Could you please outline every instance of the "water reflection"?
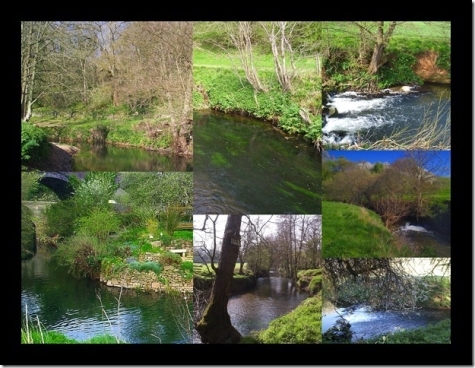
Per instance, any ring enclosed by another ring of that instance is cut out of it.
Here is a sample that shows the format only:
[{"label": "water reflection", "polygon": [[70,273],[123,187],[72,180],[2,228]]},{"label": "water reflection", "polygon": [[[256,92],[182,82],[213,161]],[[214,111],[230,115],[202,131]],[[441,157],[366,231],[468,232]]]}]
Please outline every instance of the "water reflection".
[{"label": "water reflection", "polygon": [[165,155],[155,151],[146,150],[134,147],[120,147],[109,145],[94,145],[83,143],[74,143],[75,147],[79,148],[79,152],[73,156],[73,171],[147,171],[178,172],[188,172],[193,171],[193,158],[174,155]]},{"label": "water reflection", "polygon": [[46,330],[53,330],[64,333],[68,337],[82,341],[104,333],[111,334],[122,339],[128,343],[167,343],[176,344],[191,343],[192,335],[191,319],[186,311],[192,308],[191,297],[186,300],[181,296],[174,297],[157,293],[148,293],[131,290],[121,290],[117,288],[110,288],[93,280],[73,278],[64,268],[58,266],[51,260],[39,253],[29,261],[22,261],[22,284],[21,301],[23,321],[26,313],[31,318],[38,318]]}]

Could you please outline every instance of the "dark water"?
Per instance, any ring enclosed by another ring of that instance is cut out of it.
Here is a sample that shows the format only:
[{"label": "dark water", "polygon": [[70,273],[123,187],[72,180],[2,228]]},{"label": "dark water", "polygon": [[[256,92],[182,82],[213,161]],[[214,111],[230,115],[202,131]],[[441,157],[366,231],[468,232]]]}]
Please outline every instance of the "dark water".
[{"label": "dark water", "polygon": [[[22,324],[26,314],[35,321],[37,317],[46,330],[60,332],[71,338],[81,341],[106,333],[120,338],[128,343],[153,343],[185,344],[192,343],[191,318],[187,317],[188,310],[192,311],[191,294],[186,301],[183,296],[173,297],[156,293],[147,293],[123,289],[121,296],[119,288],[109,288],[95,281],[84,279],[75,279],[63,268],[57,268],[54,262],[47,256],[39,253],[29,261],[22,261],[22,287],[21,294]],[[177,327],[181,324],[189,327],[184,329]],[[118,310],[118,298],[120,301],[120,309]]]},{"label": "dark water", "polygon": [[267,328],[271,321],[293,310],[304,300],[308,297],[308,293],[304,292],[300,292],[291,286],[290,279],[278,277],[271,277],[269,278],[259,278],[255,289],[249,292],[231,297],[228,304],[228,310],[233,326],[243,335],[248,335],[252,331],[256,331]]},{"label": "dark water", "polygon": [[193,171],[193,159],[179,156],[170,156],[161,154],[156,151],[151,151],[133,147],[118,147],[110,145],[100,146],[95,146],[83,143],[73,143],[75,147],[79,148],[79,152],[73,158],[73,171],[149,171],[172,172],[178,172]]},{"label": "dark water", "polygon": [[354,333],[353,340],[374,338],[379,335],[386,334],[403,330],[425,327],[431,324],[434,324],[446,319],[450,318],[450,310],[445,311],[432,311],[424,310],[395,312],[395,311],[376,312],[365,306],[361,306],[350,313],[345,313],[344,308],[340,308],[335,311],[324,311],[322,318],[322,332],[325,332],[334,325],[340,314],[351,324],[351,331]]},{"label": "dark water", "polygon": [[[355,92],[346,92],[329,96],[329,103],[337,108],[338,114],[327,118],[322,131],[324,135],[324,144],[352,144],[360,140],[374,142],[383,138],[392,136],[394,132],[403,129],[407,129],[399,138],[404,139],[414,137],[415,132],[419,130],[423,122],[437,122],[437,126],[441,128],[449,121],[449,130],[444,138],[450,138],[450,86],[427,84],[417,93],[390,93],[381,97],[371,99]],[[444,139],[440,137],[435,143],[441,143]]]},{"label": "dark water", "polygon": [[[290,284],[290,279],[279,277],[272,277],[268,278],[259,278],[254,290],[238,295],[231,296],[228,303],[228,312],[230,316],[232,325],[244,336],[248,335],[253,331],[258,331],[267,328],[271,321],[290,312],[300,305],[309,295],[305,292],[300,292]],[[201,343],[199,336],[194,330],[193,342],[198,344]]]},{"label": "dark water", "polygon": [[285,214],[292,213],[321,214],[321,154],[312,146],[295,136],[287,136],[277,131],[268,123],[248,118],[231,116],[223,114],[194,112],[194,214],[213,213],[234,213]]},{"label": "dark water", "polygon": [[432,229],[407,222],[405,224],[400,226],[395,232],[397,236],[401,237],[406,244],[430,247],[437,253],[437,257],[451,257],[451,244],[450,239],[443,235],[438,233],[436,229]]}]

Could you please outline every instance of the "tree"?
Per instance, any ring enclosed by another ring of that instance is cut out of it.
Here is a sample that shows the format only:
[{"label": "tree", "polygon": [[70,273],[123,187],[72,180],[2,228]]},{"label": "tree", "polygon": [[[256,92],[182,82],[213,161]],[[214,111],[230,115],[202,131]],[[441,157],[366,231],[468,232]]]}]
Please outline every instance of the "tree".
[{"label": "tree", "polygon": [[373,28],[369,25],[363,22],[355,22],[356,26],[360,29],[361,41],[363,44],[366,43],[366,39],[369,38],[370,42],[373,43],[373,51],[370,63],[367,70],[369,74],[377,74],[379,68],[382,64],[381,62],[383,58],[384,52],[392,36],[397,25],[402,22],[391,21],[386,29],[384,21],[377,21],[376,24],[376,31],[373,31]]},{"label": "tree", "polygon": [[252,22],[244,21],[238,21],[240,22],[225,23],[228,35],[232,41],[233,44],[239,52],[239,58],[247,79],[256,92],[267,92],[267,88],[260,80],[254,65],[253,52],[253,33]]},{"label": "tree", "polygon": [[[436,271],[445,275],[450,275],[450,259],[444,258],[423,259],[411,258],[352,258],[348,259],[336,258],[325,258],[323,264],[323,279],[327,296],[336,304],[343,301],[342,296],[346,298],[345,303],[366,303],[377,309],[393,310],[414,309],[418,307],[418,302],[424,300],[427,296],[425,290],[426,286],[422,276],[434,275]],[[419,267],[421,262],[424,267]]]},{"label": "tree", "polygon": [[179,155],[192,155],[192,147],[190,138],[192,127],[192,90],[193,86],[192,63],[193,37],[193,22],[133,22],[126,30],[123,37],[126,44],[126,49],[123,53],[122,60],[127,78],[124,79],[122,89],[124,98],[129,105],[140,107],[144,105],[153,106],[157,115],[161,119],[167,119],[173,141],[174,152]]},{"label": "tree", "polygon": [[226,343],[237,343],[241,340],[242,336],[234,327],[231,323],[227,308],[235,266],[237,259],[241,240],[240,231],[242,215],[228,215],[224,235],[220,260],[216,271],[216,277],[213,284],[210,300],[201,319],[196,325],[196,329],[200,335],[201,339],[203,343],[219,344]]},{"label": "tree", "polygon": [[35,95],[35,84],[37,81],[37,75],[43,61],[47,54],[49,45],[51,41],[48,37],[48,33],[50,29],[51,22],[21,22],[21,121],[27,121],[31,118],[32,112],[32,106],[40,94]]},{"label": "tree", "polygon": [[414,210],[416,218],[427,215],[429,212],[430,198],[437,192],[437,175],[443,175],[447,173],[448,169],[447,162],[444,161],[437,151],[411,151],[406,152],[404,157],[394,162],[392,166],[400,171],[400,176],[407,182],[408,188],[408,194],[414,198]]},{"label": "tree", "polygon": [[295,24],[294,22],[260,22],[269,39],[274,60],[274,68],[276,76],[284,92],[288,92],[292,91],[292,81],[296,74],[295,60],[294,52],[290,40]]},{"label": "tree", "polygon": [[319,254],[320,242],[320,229],[321,220],[319,216],[309,215],[283,215],[279,217],[277,235],[274,239],[278,249],[276,253],[278,267],[282,276],[291,278],[294,283],[297,281],[297,275],[298,271],[308,265],[308,259],[312,260],[310,264],[314,265],[319,262],[316,258]]},{"label": "tree", "polygon": [[396,167],[392,166],[383,171],[367,190],[368,203],[369,207],[375,210],[381,217],[387,229],[392,228],[397,222],[411,213],[412,207],[412,202],[407,197],[408,192],[405,178]]}]

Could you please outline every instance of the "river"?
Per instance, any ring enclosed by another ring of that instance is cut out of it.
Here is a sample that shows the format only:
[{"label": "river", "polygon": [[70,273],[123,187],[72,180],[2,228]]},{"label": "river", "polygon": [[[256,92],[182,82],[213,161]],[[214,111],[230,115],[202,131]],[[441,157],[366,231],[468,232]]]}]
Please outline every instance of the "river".
[{"label": "river", "polygon": [[369,98],[364,94],[355,92],[329,93],[327,98],[328,104],[336,108],[338,113],[326,118],[322,131],[324,144],[351,145],[363,141],[374,142],[393,135],[396,131],[401,132],[398,139],[402,141],[415,136],[415,132],[419,130],[424,123],[435,122],[438,129],[442,129],[448,124],[448,130],[445,135],[440,137],[433,143],[438,144],[450,138],[450,100],[451,94],[450,85],[426,84],[416,93],[397,93],[393,92],[374,98]]},{"label": "river", "polygon": [[335,310],[324,310],[322,316],[322,332],[324,333],[335,324],[340,315],[351,324],[352,337],[353,341],[372,338],[384,334],[424,327],[451,318],[450,310],[439,310],[391,311],[374,311],[368,306],[361,305],[356,308],[346,312],[345,308],[338,308]]},{"label": "river", "polygon": [[[280,277],[270,277],[268,278],[259,278],[254,289],[250,291],[240,294],[231,296],[228,303],[228,312],[230,316],[232,325],[244,336],[248,336],[251,332],[266,329],[271,321],[290,312],[299,306],[308,296],[308,292],[300,292],[296,288],[291,286],[291,279]],[[198,335],[195,330],[193,339],[193,343],[201,343]]]},{"label": "river", "polygon": [[278,131],[268,123],[246,117],[236,116],[212,112],[194,112],[194,214],[213,213],[219,214],[236,213],[285,214],[295,213],[310,214],[321,214],[321,154],[312,146],[297,136],[291,136]]},{"label": "river", "polygon": [[174,155],[165,155],[158,152],[134,147],[120,147],[111,145],[97,146],[85,143],[73,143],[74,146],[79,149],[78,153],[73,156],[73,171],[135,171],[184,172],[193,171],[193,158]]},{"label": "river", "polygon": [[[57,266],[51,256],[40,251],[30,260],[21,262],[21,294],[22,324],[26,314],[35,321],[37,317],[45,330],[61,332],[70,338],[82,341],[103,334],[110,334],[128,343],[135,344],[188,344],[192,342],[192,330],[191,317],[188,313],[192,307],[191,295],[185,300],[183,296],[177,297],[156,293],[149,293],[131,290],[123,290],[121,295],[119,288],[110,288],[96,281],[88,279],[77,279],[70,275],[65,268]],[[180,327],[188,325],[187,330]]]}]

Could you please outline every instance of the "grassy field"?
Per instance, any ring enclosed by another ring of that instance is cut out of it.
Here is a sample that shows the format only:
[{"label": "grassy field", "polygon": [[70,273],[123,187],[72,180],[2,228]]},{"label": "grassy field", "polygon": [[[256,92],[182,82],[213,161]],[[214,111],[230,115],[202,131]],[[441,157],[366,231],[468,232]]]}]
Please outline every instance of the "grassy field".
[{"label": "grassy field", "polygon": [[397,257],[410,255],[407,249],[398,249],[390,232],[385,227],[380,218],[376,213],[365,208],[353,205],[336,202],[322,201],[322,208],[322,253],[323,257],[331,258],[342,257]]}]

